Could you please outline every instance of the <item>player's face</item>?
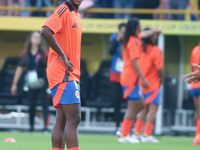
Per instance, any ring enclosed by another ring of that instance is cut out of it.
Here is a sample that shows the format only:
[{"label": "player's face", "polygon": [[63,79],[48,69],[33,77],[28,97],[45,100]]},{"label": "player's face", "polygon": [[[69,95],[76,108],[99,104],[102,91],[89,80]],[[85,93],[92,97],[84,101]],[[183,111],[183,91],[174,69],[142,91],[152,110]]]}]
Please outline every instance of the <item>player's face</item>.
[{"label": "player's face", "polygon": [[38,32],[34,32],[32,35],[31,39],[31,43],[35,45],[39,45],[41,42],[41,37],[39,33]]},{"label": "player's face", "polygon": [[119,34],[122,41],[124,38],[124,36],[126,28],[124,25],[122,28],[121,26],[121,30],[120,28],[118,35]]},{"label": "player's face", "polygon": [[84,0],[71,0],[73,3],[74,4],[77,6],[79,6],[82,2]]}]

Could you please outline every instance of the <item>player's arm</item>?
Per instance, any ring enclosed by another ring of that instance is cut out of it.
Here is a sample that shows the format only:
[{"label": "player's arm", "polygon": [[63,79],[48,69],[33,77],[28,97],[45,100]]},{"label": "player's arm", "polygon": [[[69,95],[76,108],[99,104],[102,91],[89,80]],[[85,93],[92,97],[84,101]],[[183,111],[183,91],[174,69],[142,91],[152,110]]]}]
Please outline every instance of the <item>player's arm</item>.
[{"label": "player's arm", "polygon": [[193,64],[192,66],[198,69],[198,70],[189,74],[185,75],[185,78],[189,78],[190,79],[186,79],[185,82],[189,83],[189,84],[193,82],[195,83],[200,81],[200,66],[196,64]]},{"label": "player's arm", "polygon": [[60,58],[64,64],[67,68],[68,71],[69,69],[72,73],[73,69],[73,64],[70,62],[69,61],[66,57],[62,49],[57,42],[52,31],[52,30],[45,26],[44,26],[41,31],[41,34],[49,45],[60,57]]},{"label": "player's arm", "polygon": [[11,89],[11,93],[12,95],[16,95],[17,89],[17,85],[20,78],[23,72],[23,67],[19,66],[18,66],[15,73],[12,85]]},{"label": "player's arm", "polygon": [[143,31],[140,33],[142,38],[147,38],[155,34],[161,34],[162,31],[159,29],[155,29],[157,30],[151,30]]},{"label": "player's arm", "polygon": [[160,69],[157,71],[160,79],[160,87],[162,85],[164,80],[164,76],[163,69]]},{"label": "player's arm", "polygon": [[149,86],[148,83],[143,74],[142,71],[141,71],[137,61],[137,59],[133,59],[132,62],[132,64],[139,77],[140,79],[141,77],[143,87],[146,88],[150,87]]}]

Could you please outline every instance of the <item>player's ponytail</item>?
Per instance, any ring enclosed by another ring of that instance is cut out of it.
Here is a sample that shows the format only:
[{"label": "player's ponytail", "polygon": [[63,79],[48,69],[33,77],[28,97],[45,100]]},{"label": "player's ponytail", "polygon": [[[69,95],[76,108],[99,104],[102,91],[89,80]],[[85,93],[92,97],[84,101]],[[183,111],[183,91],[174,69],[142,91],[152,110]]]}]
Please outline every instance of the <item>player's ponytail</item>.
[{"label": "player's ponytail", "polygon": [[140,23],[138,18],[133,18],[129,19],[128,23],[127,23],[124,37],[124,41],[123,46],[126,47],[127,43],[128,43],[130,35],[131,36],[137,36],[136,33],[136,31],[137,27]]}]

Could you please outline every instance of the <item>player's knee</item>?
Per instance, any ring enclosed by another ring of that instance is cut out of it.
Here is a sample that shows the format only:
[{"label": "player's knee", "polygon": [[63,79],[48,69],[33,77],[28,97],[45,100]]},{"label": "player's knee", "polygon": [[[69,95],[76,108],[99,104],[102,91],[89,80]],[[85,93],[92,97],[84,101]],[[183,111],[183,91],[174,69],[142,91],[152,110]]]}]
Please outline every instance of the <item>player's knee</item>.
[{"label": "player's knee", "polygon": [[75,125],[79,125],[79,124],[81,120],[81,116],[79,115],[77,115],[71,119],[70,118],[70,122],[68,119],[69,122]]},{"label": "player's knee", "polygon": [[136,114],[137,113],[144,109],[145,107],[144,103],[138,103],[137,107],[136,105],[136,112],[137,110]]},{"label": "player's knee", "polygon": [[143,103],[141,103],[139,107],[140,107],[140,111],[141,110],[145,108],[145,104]]}]

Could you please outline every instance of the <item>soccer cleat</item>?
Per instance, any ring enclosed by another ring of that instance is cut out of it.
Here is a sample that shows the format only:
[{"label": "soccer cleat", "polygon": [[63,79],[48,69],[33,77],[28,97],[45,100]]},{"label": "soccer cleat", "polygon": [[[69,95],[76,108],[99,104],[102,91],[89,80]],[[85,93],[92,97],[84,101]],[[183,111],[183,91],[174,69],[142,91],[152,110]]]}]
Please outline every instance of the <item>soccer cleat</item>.
[{"label": "soccer cleat", "polygon": [[193,145],[200,145],[200,135],[198,135],[194,138],[193,143]]},{"label": "soccer cleat", "polygon": [[125,136],[127,137],[120,137],[118,140],[118,142],[123,143],[137,143],[141,142],[137,139],[135,139],[130,136]]},{"label": "soccer cleat", "polygon": [[152,136],[151,135],[146,137],[144,136],[141,137],[141,142],[145,142],[156,143],[160,143],[160,141],[156,139]]}]

